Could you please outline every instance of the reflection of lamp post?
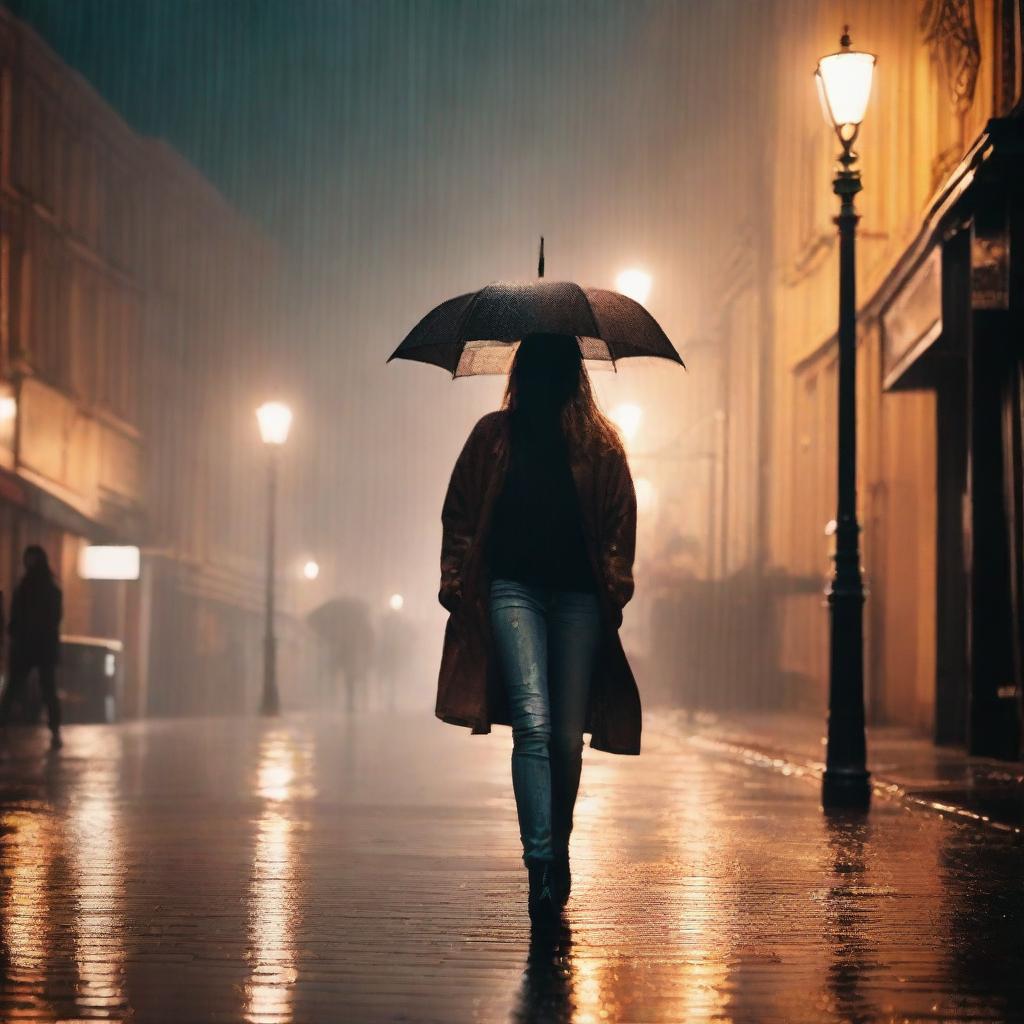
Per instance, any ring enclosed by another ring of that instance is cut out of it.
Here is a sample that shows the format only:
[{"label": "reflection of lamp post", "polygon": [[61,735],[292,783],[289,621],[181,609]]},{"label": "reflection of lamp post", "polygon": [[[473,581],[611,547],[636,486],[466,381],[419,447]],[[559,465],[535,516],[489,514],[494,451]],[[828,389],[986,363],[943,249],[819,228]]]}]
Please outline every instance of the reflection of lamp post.
[{"label": "reflection of lamp post", "polygon": [[855,233],[858,219],[853,200],[861,188],[860,171],[853,168],[858,156],[852,149],[869,100],[875,56],[851,50],[847,27],[840,41],[841,50],[820,59],[815,76],[825,118],[834,129],[842,147],[832,189],[842,202],[836,222],[839,233],[838,420],[838,507],[835,532],[834,572],[827,594],[830,610],[830,665],[828,739],[822,793],[823,805],[867,808],[870,801],[869,775],[866,769],[866,750],[863,671],[863,614],[864,594],[859,547],[859,527],[856,516],[856,342]]},{"label": "reflection of lamp post", "polygon": [[268,450],[268,507],[264,655],[264,675],[260,714],[271,716],[279,713],[279,698],[276,676],[276,640],[274,631],[275,609],[275,562],[277,473],[278,451],[287,441],[292,419],[291,409],[279,402],[266,402],[256,410],[261,438]]}]

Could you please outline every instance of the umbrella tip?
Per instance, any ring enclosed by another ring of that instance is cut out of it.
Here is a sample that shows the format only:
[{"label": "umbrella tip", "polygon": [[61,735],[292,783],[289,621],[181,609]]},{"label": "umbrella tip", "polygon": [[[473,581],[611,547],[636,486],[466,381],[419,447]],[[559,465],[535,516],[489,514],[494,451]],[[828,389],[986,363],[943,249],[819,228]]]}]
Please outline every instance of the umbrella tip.
[{"label": "umbrella tip", "polygon": [[545,269],[544,244],[544,238],[543,234],[540,238],[538,266],[538,278],[543,278]]}]

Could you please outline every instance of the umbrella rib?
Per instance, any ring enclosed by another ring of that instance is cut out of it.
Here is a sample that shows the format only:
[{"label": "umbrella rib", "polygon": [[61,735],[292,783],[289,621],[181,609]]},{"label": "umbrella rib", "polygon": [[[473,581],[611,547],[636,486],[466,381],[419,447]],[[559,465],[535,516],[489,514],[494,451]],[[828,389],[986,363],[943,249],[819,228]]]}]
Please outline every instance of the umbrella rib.
[{"label": "umbrella rib", "polygon": [[591,322],[593,329],[592,337],[603,341],[607,347],[614,369],[615,367],[615,355],[612,349],[611,342],[601,337],[599,324],[593,307],[586,289],[580,287],[580,291],[583,296],[586,305],[591,318]]},{"label": "umbrella rib", "polygon": [[457,330],[458,334],[458,340],[461,345],[459,352],[459,357],[454,368],[451,372],[452,381],[457,378],[458,370],[460,364],[467,340],[464,336],[463,326],[470,319],[485,289],[481,288],[475,292],[466,308],[459,317]]},{"label": "umbrella rib", "polygon": [[458,326],[459,339],[464,345],[469,340],[463,336],[463,327],[465,322],[469,320],[474,312],[476,307],[480,300],[484,289],[482,288],[474,294],[471,301],[460,318]]}]

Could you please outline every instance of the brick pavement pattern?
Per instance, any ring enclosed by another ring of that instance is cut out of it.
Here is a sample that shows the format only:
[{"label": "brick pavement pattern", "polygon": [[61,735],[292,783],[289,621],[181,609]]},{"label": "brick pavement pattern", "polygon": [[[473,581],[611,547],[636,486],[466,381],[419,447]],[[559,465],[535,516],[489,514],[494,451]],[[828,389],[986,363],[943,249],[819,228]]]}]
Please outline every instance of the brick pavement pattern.
[{"label": "brick pavement pattern", "polygon": [[423,715],[164,722],[68,728],[64,752],[47,757],[42,734],[16,734],[0,772],[0,1019],[5,1021],[272,1022],[627,1022],[1024,1021],[1024,856],[1019,838],[880,799],[868,820],[824,818],[818,806],[816,783],[712,752],[651,717],[641,758],[617,758],[587,750],[574,841],[574,892],[561,933],[531,940],[509,777],[507,731],[473,738]]}]

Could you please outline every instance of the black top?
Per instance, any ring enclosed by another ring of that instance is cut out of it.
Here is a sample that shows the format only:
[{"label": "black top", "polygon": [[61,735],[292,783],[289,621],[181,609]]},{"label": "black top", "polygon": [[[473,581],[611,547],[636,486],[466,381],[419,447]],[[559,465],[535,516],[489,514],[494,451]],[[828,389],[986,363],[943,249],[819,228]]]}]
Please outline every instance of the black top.
[{"label": "black top", "polygon": [[509,464],[503,489],[495,505],[488,545],[489,568],[492,579],[508,579],[527,584],[563,590],[590,591],[596,588],[583,533],[581,512],[569,461],[567,445],[558,417],[529,421],[513,414],[511,418]]},{"label": "black top", "polygon": [[10,635],[12,650],[23,656],[32,657],[42,663],[56,663],[59,652],[59,633],[62,614],[62,593],[50,575],[42,572],[28,572],[15,588],[12,601],[8,631]]}]

